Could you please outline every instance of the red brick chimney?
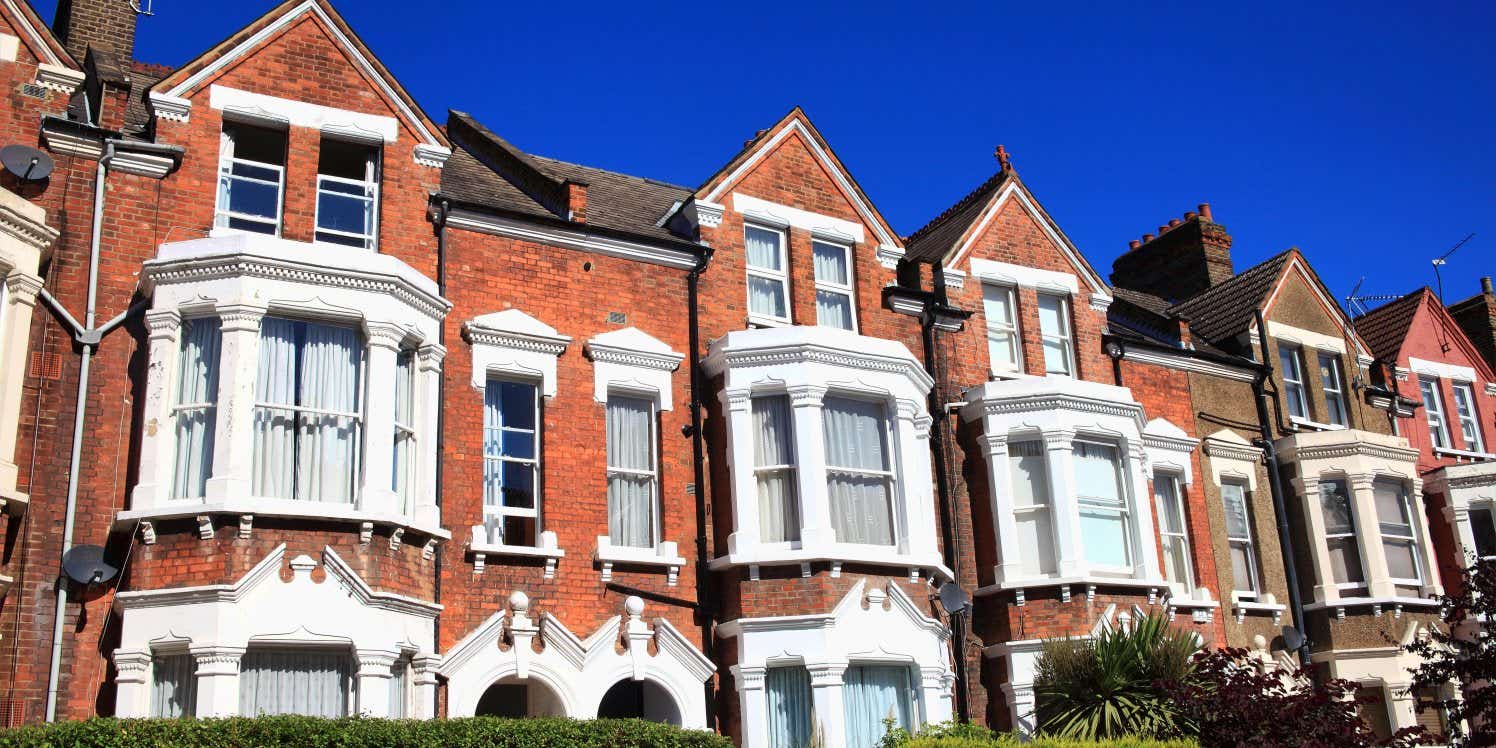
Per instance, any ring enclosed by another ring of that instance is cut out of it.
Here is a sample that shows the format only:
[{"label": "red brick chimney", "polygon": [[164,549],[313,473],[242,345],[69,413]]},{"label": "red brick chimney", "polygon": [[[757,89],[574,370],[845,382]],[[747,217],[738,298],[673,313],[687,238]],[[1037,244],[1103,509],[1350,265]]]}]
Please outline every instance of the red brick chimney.
[{"label": "red brick chimney", "polygon": [[568,220],[573,222],[586,224],[587,220],[587,194],[588,184],[584,182],[568,180],[563,183],[566,193]]},{"label": "red brick chimney", "polygon": [[108,55],[115,64],[127,68],[132,59],[137,15],[129,0],[59,0],[53,25],[54,32],[70,54],[80,63],[84,61],[88,49],[92,47],[96,52]]},{"label": "red brick chimney", "polygon": [[1160,226],[1158,235],[1144,234],[1141,241],[1130,242],[1129,250],[1114,261],[1111,281],[1115,286],[1149,293],[1170,300],[1180,300],[1194,295],[1235,275],[1230,253],[1231,239],[1224,226],[1214,222],[1209,204],[1201,204],[1196,211],[1191,211]]}]

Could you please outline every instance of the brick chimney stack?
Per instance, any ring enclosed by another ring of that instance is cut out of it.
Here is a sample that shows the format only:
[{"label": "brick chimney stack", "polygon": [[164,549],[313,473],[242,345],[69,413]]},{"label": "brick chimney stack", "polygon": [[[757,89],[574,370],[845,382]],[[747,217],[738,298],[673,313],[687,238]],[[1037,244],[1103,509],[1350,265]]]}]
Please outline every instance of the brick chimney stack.
[{"label": "brick chimney stack", "polygon": [[1465,333],[1489,365],[1496,369],[1496,292],[1493,288],[1492,278],[1488,276],[1480,279],[1481,293],[1447,306],[1449,313]]},{"label": "brick chimney stack", "polygon": [[126,68],[133,59],[134,36],[136,32],[137,14],[129,0],[59,0],[52,29],[70,54],[81,63],[85,59],[87,50],[91,47],[97,52],[108,55],[116,65]]},{"label": "brick chimney stack", "polygon": [[586,224],[587,220],[587,195],[588,183],[579,181],[568,180],[563,183],[566,192],[567,208],[567,219],[573,222]]},{"label": "brick chimney stack", "polygon": [[1111,280],[1115,286],[1149,293],[1170,300],[1180,300],[1194,295],[1235,275],[1230,250],[1232,240],[1225,227],[1214,222],[1209,204],[1200,204],[1196,210],[1187,212],[1180,218],[1172,219],[1158,229],[1158,235],[1144,234],[1141,241],[1134,240],[1127,251],[1114,262]]}]

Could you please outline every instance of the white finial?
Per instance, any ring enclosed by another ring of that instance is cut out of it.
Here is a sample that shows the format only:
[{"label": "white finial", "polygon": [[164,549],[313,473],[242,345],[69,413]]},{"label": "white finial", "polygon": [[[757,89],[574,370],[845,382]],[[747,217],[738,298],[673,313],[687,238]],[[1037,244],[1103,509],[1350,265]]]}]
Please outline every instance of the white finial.
[{"label": "white finial", "polygon": [[1253,637],[1253,644],[1255,649],[1262,650],[1266,650],[1268,642],[1266,638],[1263,635],[1259,634]]},{"label": "white finial", "polygon": [[508,599],[509,605],[512,610],[517,613],[523,613],[527,611],[529,607],[530,601],[526,593],[519,590],[512,592]]},{"label": "white finial", "polygon": [[638,596],[629,596],[625,602],[625,611],[632,617],[637,617],[641,615],[644,610],[645,606],[643,599]]}]

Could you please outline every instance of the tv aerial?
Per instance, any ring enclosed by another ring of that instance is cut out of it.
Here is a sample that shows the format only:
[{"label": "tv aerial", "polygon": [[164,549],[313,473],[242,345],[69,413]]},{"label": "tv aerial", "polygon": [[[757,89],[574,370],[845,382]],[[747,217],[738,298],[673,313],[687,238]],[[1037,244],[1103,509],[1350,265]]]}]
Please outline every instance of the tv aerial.
[{"label": "tv aerial", "polygon": [[64,556],[62,565],[64,574],[72,581],[87,586],[104,583],[114,578],[119,569],[103,561],[104,549],[101,545],[84,545],[73,546]]},{"label": "tv aerial", "polygon": [[54,169],[53,159],[46,153],[36,148],[19,144],[13,144],[0,148],[0,164],[9,172],[24,182],[36,182],[47,178]]},{"label": "tv aerial", "polygon": [[1435,272],[1438,292],[1438,298],[1441,304],[1443,303],[1442,282],[1442,276],[1439,269],[1446,264],[1447,258],[1464,245],[1476,235],[1472,232],[1458,242],[1441,256],[1432,260],[1431,262]]},{"label": "tv aerial", "polygon": [[939,598],[944,609],[951,614],[958,614],[966,611],[971,605],[971,599],[968,593],[952,580],[941,585],[938,591]]}]

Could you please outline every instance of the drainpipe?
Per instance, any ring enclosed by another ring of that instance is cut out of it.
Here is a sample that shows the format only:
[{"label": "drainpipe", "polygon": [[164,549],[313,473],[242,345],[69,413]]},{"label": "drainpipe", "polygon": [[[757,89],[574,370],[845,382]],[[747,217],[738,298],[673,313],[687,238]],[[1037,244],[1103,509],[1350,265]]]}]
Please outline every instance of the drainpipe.
[{"label": "drainpipe", "polygon": [[[82,348],[80,362],[62,542],[62,557],[72,548],[81,461],[91,360],[101,336],[94,328],[96,317],[97,285],[107,168],[115,153],[115,143],[107,140],[104,153],[97,164],[95,180],[86,307],[83,330],[74,332]],[[59,563],[45,721],[55,722],[64,633],[68,583]]]},{"label": "drainpipe", "polygon": [[[442,198],[432,219],[436,227],[437,255],[436,278],[439,296],[446,299],[446,242],[447,218],[450,211],[450,202]],[[444,424],[445,367],[438,378],[438,410],[436,416],[435,446],[437,453],[434,471],[435,498],[438,508],[442,507]],[[433,559],[434,577],[434,603],[441,604],[443,547],[438,543]],[[433,621],[433,649],[440,651],[441,614],[439,610]],[[439,689],[433,689],[432,717],[437,717],[440,703]],[[438,342],[445,346],[446,319],[438,327]]]},{"label": "drainpipe", "polygon": [[1301,634],[1301,644],[1298,649],[1300,664],[1305,667],[1310,666],[1310,650],[1296,566],[1296,561],[1288,518],[1287,508],[1267,404],[1266,383],[1271,380],[1273,371],[1266,342],[1264,317],[1260,308],[1255,311],[1258,338],[1262,361],[1253,385],[1260,432],[1258,444],[1264,451],[1269,475],[1269,485],[1274,507],[1289,596],[1290,611],[1295,626]]},{"label": "drainpipe", "polygon": [[[945,561],[955,576],[954,582],[960,584],[960,555],[956,542],[954,507],[948,480],[947,453],[948,419],[935,350],[936,340],[936,307],[946,307],[947,301],[942,264],[931,264],[935,297],[926,301],[920,318],[925,370],[934,383],[927,399],[927,407],[932,417],[932,444],[937,497],[943,515],[942,536]],[[952,641],[955,657],[956,717],[961,723],[970,721],[965,660],[966,620],[969,611],[947,611],[952,631]]]},{"label": "drainpipe", "polygon": [[[695,509],[698,532],[696,538],[698,615],[701,621],[703,648],[709,650],[713,647],[714,625],[717,613],[712,587],[712,580],[708,557],[707,514],[705,495],[704,440],[702,421],[702,394],[706,389],[700,369],[699,279],[711,260],[714,250],[709,246],[703,246],[699,261],[687,274],[688,296],[689,374],[691,393],[690,405]],[[716,695],[712,684],[709,680],[704,686],[704,694],[708,726],[716,723]]]}]

